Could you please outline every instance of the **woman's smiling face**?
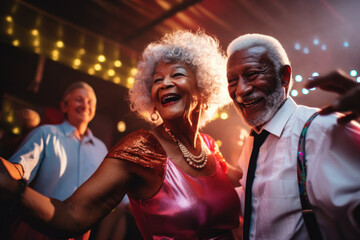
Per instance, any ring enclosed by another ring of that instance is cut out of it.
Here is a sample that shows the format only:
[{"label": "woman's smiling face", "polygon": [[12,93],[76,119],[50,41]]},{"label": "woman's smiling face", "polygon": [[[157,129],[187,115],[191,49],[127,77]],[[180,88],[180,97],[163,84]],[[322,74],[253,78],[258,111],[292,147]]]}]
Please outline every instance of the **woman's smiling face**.
[{"label": "woman's smiling face", "polygon": [[196,77],[194,72],[187,64],[179,62],[171,62],[167,63],[163,61],[160,61],[155,70],[153,76],[153,83],[151,91],[152,99],[157,110],[164,121],[179,118],[186,118],[191,115],[191,114],[199,103],[198,98],[198,91]]}]

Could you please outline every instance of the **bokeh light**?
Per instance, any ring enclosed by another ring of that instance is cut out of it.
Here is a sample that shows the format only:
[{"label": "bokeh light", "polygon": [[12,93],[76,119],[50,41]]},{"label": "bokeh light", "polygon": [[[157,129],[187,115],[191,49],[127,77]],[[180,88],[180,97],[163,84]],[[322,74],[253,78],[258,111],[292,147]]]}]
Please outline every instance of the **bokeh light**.
[{"label": "bokeh light", "polygon": [[303,88],[302,91],[303,94],[306,95],[309,93],[309,90],[305,88]]},{"label": "bokeh light", "polygon": [[298,91],[294,89],[291,91],[291,96],[295,97],[298,96]]},{"label": "bokeh light", "polygon": [[357,71],[355,70],[351,70],[350,73],[351,76],[353,77],[357,76]]},{"label": "bokeh light", "polygon": [[303,79],[301,75],[296,75],[295,78],[296,83],[297,82],[301,82]]}]

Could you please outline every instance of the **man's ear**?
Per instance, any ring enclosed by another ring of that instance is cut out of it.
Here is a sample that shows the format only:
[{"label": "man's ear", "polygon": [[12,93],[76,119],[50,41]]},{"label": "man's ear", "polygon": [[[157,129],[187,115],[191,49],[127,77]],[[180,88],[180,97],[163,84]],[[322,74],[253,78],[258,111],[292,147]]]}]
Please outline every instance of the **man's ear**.
[{"label": "man's ear", "polygon": [[282,86],[286,88],[287,89],[289,85],[291,76],[291,67],[288,65],[284,65],[280,70],[280,74]]},{"label": "man's ear", "polygon": [[61,111],[64,113],[68,112],[67,111],[67,103],[63,101],[60,102]]}]

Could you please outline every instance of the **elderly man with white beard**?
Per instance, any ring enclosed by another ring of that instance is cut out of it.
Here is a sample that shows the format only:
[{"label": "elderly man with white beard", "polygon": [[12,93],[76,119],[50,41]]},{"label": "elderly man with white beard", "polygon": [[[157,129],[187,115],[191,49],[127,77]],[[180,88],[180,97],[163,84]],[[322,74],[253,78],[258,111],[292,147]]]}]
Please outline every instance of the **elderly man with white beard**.
[{"label": "elderly man with white beard", "polygon": [[290,62],[284,49],[274,37],[258,34],[246,34],[235,39],[228,47],[227,77],[229,93],[240,116],[252,127],[251,134],[246,143],[239,160],[239,164],[244,174],[239,191],[242,213],[244,220],[244,239],[360,239],[360,126],[354,121],[341,125],[337,123],[338,114],[323,116],[317,115],[318,109],[297,105],[289,95],[292,83]]}]

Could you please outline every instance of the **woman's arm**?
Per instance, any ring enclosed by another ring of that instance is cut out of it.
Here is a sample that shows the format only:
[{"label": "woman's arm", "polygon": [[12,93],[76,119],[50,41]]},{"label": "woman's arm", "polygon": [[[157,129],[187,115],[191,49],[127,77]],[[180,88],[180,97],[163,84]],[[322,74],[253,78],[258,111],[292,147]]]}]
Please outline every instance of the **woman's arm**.
[{"label": "woman's arm", "polygon": [[240,179],[241,179],[243,174],[241,170],[242,169],[238,169],[231,165],[227,163],[228,171],[227,175],[231,182],[234,187],[239,187],[240,185]]},{"label": "woman's arm", "polygon": [[129,184],[136,176],[132,172],[134,166],[125,161],[111,158],[106,158],[95,173],[81,186],[77,190],[74,194],[63,202],[58,200],[46,197],[27,187],[23,193],[19,192],[21,188],[18,182],[12,178],[2,162],[0,164],[0,202],[7,203],[20,200],[20,208],[24,217],[30,225],[47,234],[65,237],[78,235],[88,230],[94,224],[111,211],[121,200],[128,189]]}]

